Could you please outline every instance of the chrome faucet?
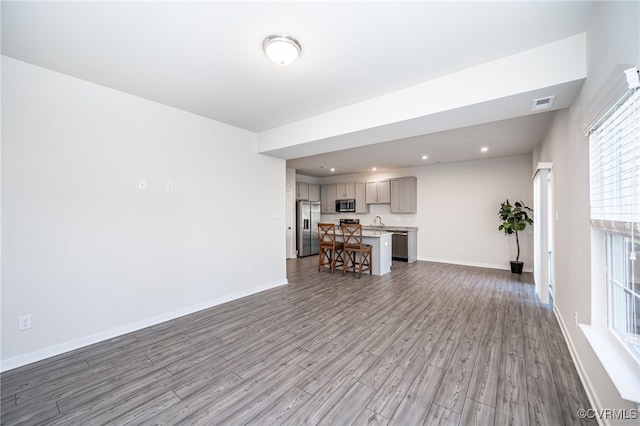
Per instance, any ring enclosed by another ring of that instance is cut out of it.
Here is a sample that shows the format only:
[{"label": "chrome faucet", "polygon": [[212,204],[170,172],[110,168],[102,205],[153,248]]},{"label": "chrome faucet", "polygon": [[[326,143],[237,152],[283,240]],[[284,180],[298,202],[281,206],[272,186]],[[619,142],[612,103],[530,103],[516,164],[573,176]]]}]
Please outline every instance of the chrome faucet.
[{"label": "chrome faucet", "polygon": [[380,216],[376,216],[374,219],[374,226],[377,219],[379,224],[379,225],[377,226],[382,227],[385,225],[382,222],[381,218]]}]

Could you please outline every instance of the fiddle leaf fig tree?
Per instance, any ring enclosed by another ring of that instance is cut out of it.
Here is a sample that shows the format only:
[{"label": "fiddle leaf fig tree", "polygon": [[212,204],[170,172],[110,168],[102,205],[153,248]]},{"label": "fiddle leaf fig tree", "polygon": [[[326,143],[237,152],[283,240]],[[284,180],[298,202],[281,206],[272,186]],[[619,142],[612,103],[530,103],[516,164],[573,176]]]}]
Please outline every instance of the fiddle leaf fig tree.
[{"label": "fiddle leaf fig tree", "polygon": [[527,225],[533,224],[533,220],[529,215],[533,213],[533,210],[525,205],[521,200],[511,204],[508,199],[502,203],[498,215],[500,219],[501,223],[498,230],[502,230],[508,235],[515,234],[516,237],[517,251],[516,263],[519,261],[520,252],[520,248],[518,235],[518,231],[523,231]]}]

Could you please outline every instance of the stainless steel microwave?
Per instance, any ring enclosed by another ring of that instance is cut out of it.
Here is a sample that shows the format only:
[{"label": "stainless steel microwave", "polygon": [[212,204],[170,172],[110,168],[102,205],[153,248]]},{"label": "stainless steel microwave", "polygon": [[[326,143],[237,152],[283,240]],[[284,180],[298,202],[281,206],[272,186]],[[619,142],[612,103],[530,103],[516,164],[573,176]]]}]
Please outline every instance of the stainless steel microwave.
[{"label": "stainless steel microwave", "polygon": [[336,212],[355,212],[356,210],[355,203],[355,199],[342,199],[340,200],[336,200],[336,206],[335,208]]}]

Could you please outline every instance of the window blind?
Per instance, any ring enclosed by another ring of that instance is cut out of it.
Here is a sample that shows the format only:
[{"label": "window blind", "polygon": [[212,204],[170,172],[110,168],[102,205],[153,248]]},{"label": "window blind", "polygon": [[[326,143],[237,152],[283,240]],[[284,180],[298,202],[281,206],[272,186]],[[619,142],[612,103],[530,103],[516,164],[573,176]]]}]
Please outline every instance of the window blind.
[{"label": "window blind", "polygon": [[593,226],[609,231],[630,235],[638,235],[640,220],[640,90],[636,89],[627,92],[626,96],[612,108],[591,132],[589,137],[590,147],[591,191],[591,218]]},{"label": "window blind", "polygon": [[582,114],[579,124],[579,129],[584,135],[588,135],[607,113],[613,107],[629,92],[629,85],[625,77],[625,72],[633,65],[625,64],[618,64],[612,71],[599,90],[587,104]]}]

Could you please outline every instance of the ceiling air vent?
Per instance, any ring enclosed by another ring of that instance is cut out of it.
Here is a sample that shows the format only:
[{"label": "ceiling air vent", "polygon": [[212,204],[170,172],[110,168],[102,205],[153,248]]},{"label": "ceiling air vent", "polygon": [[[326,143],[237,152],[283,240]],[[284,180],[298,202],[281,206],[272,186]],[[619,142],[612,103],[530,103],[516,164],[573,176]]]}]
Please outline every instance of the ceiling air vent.
[{"label": "ceiling air vent", "polygon": [[554,96],[550,96],[543,98],[535,99],[533,100],[532,111],[535,111],[533,112],[549,109],[553,103],[555,96],[554,94]]}]

